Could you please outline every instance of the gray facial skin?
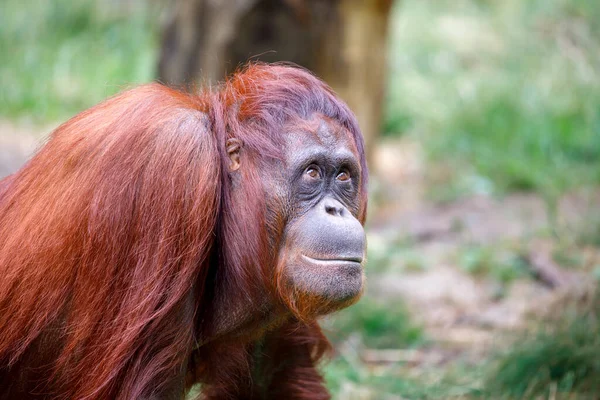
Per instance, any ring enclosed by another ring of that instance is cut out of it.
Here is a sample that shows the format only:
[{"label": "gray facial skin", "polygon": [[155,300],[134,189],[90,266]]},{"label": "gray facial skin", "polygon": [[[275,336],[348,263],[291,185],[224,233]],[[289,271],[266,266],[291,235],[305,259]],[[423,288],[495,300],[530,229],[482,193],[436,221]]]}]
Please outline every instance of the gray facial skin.
[{"label": "gray facial skin", "polygon": [[288,283],[298,295],[307,301],[323,302],[327,305],[325,313],[347,306],[356,300],[361,294],[364,280],[363,263],[366,244],[364,230],[357,218],[359,210],[359,193],[361,174],[358,151],[349,132],[335,123],[316,115],[312,119],[301,125],[295,124],[287,136],[285,168],[287,184],[290,190],[287,203],[291,205],[284,235],[283,251],[280,252],[285,275]]},{"label": "gray facial skin", "polygon": [[[364,278],[363,268],[366,243],[364,230],[358,218],[361,206],[359,192],[362,177],[358,151],[350,133],[335,122],[317,114],[309,120],[293,120],[284,129],[283,135],[286,139],[284,159],[267,160],[258,168],[266,202],[266,220],[273,253],[278,257],[272,273],[282,278],[277,282],[284,287],[285,297],[292,298],[296,307],[306,312],[303,318],[311,318],[341,309],[355,302],[362,294]],[[220,296],[214,300],[216,312],[213,316],[214,331],[207,333],[207,337],[242,336],[257,326],[274,327],[290,316],[289,310],[275,307],[265,291],[264,304],[257,305],[228,296],[228,290],[219,290]],[[245,168],[243,143],[233,138],[227,145],[230,158],[230,175],[235,189],[243,177],[238,173]]]}]

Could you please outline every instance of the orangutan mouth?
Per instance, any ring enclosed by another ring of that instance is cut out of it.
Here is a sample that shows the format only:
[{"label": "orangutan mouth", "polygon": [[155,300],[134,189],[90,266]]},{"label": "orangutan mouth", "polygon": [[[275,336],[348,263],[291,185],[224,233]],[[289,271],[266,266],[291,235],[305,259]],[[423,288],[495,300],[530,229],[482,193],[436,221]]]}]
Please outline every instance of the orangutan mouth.
[{"label": "orangutan mouth", "polygon": [[352,264],[356,264],[360,265],[364,258],[357,256],[347,256],[336,258],[326,258],[328,259],[315,258],[302,254],[302,258],[307,261],[311,263],[317,264],[328,265]]}]

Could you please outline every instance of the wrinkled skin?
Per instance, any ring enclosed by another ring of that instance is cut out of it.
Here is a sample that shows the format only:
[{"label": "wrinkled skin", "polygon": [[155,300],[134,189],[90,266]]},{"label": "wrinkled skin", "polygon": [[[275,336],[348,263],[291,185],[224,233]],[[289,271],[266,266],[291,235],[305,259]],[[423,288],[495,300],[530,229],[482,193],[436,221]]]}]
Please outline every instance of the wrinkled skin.
[{"label": "wrinkled skin", "polygon": [[365,254],[365,232],[358,219],[361,172],[357,149],[349,132],[334,122],[314,114],[312,119],[301,124],[293,123],[287,125],[285,158],[282,175],[276,187],[287,187],[287,191],[274,191],[278,204],[287,204],[287,221],[283,234],[278,263],[283,282],[294,294],[298,308],[312,314],[321,315],[348,306],[357,300],[362,291],[364,277],[362,266]]},{"label": "wrinkled skin", "polygon": [[[285,147],[282,159],[263,159],[259,171],[266,203],[266,215],[271,251],[277,255],[272,275],[283,299],[290,299],[282,310],[264,294],[264,302],[258,309],[245,301],[238,301],[226,296],[226,289],[214,302],[216,310],[213,314],[215,330],[205,335],[212,340],[222,337],[244,337],[250,332],[254,336],[288,321],[290,308],[300,318],[306,321],[351,305],[358,300],[362,292],[364,279],[363,268],[366,246],[364,229],[358,218],[360,207],[359,189],[362,180],[359,154],[351,134],[335,122],[315,113],[310,120],[292,120],[284,127]],[[227,146],[230,159],[230,176],[233,182],[233,191],[242,190],[244,168],[248,168],[244,144],[236,139],[230,139]]]}]

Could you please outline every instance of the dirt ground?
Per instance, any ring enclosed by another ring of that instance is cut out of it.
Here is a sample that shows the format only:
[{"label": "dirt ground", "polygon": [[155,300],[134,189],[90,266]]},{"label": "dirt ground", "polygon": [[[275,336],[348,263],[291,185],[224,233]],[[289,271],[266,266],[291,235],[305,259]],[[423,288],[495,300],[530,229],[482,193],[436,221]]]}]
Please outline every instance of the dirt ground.
[{"label": "dirt ground", "polygon": [[[436,204],[427,198],[426,162],[418,144],[408,139],[383,141],[376,151],[371,167],[374,204],[370,206],[368,238],[370,260],[382,260],[389,265],[382,271],[368,272],[368,294],[382,298],[393,308],[394,299],[400,299],[409,305],[413,317],[423,325],[426,336],[432,339],[432,345],[425,350],[426,354],[412,355],[418,362],[442,363],[458,357],[475,362],[499,345],[499,340],[510,339],[516,331],[527,328],[532,319],[550,313],[557,302],[566,297],[585,293],[589,286],[590,269],[600,265],[598,250],[591,247],[578,250],[581,265],[577,268],[563,268],[554,260],[560,241],[551,234],[546,203],[536,194],[514,194],[499,198],[481,195],[467,197],[450,203]],[[465,251],[472,249],[493,249],[494,254],[506,252],[523,258],[523,264],[530,275],[502,283],[486,274],[472,274],[463,267]],[[586,223],[586,219],[600,199],[600,192],[587,190],[566,195],[559,202],[558,220],[565,229],[576,230]],[[392,352],[380,352],[381,357],[394,357]]]}]

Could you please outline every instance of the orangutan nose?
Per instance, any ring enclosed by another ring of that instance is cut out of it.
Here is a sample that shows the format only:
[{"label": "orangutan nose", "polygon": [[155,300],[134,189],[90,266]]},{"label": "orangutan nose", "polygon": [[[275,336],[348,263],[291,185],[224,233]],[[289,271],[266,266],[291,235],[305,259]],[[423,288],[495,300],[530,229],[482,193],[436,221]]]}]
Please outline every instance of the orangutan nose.
[{"label": "orangutan nose", "polygon": [[321,215],[313,220],[313,242],[312,244],[317,253],[326,254],[333,256],[338,259],[362,260],[366,244],[365,232],[361,224],[342,203],[330,197],[323,199],[321,204],[317,208],[317,213]]},{"label": "orangutan nose", "polygon": [[344,211],[345,213],[346,209],[341,203],[336,200],[328,198],[329,199],[325,199],[323,203],[325,210],[326,213],[333,216],[344,216]]}]

